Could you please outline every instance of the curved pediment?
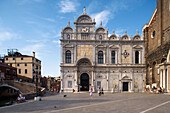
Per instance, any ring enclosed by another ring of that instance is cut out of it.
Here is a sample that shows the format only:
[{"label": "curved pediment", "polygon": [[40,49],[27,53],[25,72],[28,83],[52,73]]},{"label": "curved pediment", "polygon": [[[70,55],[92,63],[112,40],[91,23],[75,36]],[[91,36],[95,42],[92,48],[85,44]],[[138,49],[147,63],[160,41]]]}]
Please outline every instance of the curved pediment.
[{"label": "curved pediment", "polygon": [[105,33],[106,30],[102,27],[98,27],[96,30],[96,33]]},{"label": "curved pediment", "polygon": [[136,34],[133,38],[133,40],[141,40],[141,36],[138,34]]},{"label": "curved pediment", "polygon": [[66,33],[72,33],[74,31],[72,27],[68,26],[64,28],[63,32]]},{"label": "curved pediment", "polygon": [[130,37],[126,34],[124,34],[121,39],[124,40],[130,40]]},{"label": "curved pediment", "polygon": [[105,48],[107,46],[102,45],[98,45],[95,47],[100,48]]},{"label": "curved pediment", "polygon": [[111,40],[119,40],[119,38],[114,34],[113,34],[108,38]]},{"label": "curved pediment", "polygon": [[79,16],[77,20],[78,23],[91,23],[92,22],[92,18],[88,15],[86,14],[82,14],[84,15]]}]

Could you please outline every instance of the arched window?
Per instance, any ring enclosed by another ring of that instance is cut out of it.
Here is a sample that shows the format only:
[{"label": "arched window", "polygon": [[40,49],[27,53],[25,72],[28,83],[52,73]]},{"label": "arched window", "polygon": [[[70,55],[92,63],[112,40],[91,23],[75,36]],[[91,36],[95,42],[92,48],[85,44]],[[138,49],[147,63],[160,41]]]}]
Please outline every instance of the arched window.
[{"label": "arched window", "polygon": [[112,64],[115,64],[115,51],[112,51],[111,54],[111,60]]},{"label": "arched window", "polygon": [[135,64],[139,64],[139,51],[136,51],[135,54]]},{"label": "arched window", "polygon": [[98,54],[98,64],[103,64],[103,51],[99,51]]},{"label": "arched window", "polygon": [[71,51],[69,50],[67,50],[65,54],[65,57],[66,63],[71,63]]},{"label": "arched window", "polygon": [[99,35],[99,39],[102,39],[102,35]]},{"label": "arched window", "polygon": [[67,39],[70,39],[70,34],[67,34]]}]

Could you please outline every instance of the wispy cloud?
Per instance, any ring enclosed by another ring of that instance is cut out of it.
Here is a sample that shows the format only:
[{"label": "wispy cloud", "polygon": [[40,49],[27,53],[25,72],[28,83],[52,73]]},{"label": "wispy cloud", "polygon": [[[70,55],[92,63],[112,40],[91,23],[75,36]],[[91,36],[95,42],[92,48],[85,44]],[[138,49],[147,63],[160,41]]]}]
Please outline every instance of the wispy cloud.
[{"label": "wispy cloud", "polygon": [[115,33],[117,36],[121,35],[121,36],[125,33],[125,29],[121,28],[117,28],[115,31]]},{"label": "wispy cloud", "polygon": [[[96,23],[96,27],[98,27],[100,25],[100,21],[102,21],[104,27],[106,26],[109,20],[114,18],[117,12],[123,9],[126,9],[128,7],[125,2],[125,0],[121,0],[119,1],[113,0],[115,1],[110,1],[109,3],[105,5],[101,5],[100,3],[92,1],[90,5],[88,6],[88,10],[92,10],[94,9],[93,7],[95,4],[95,7],[103,7],[104,10],[97,13],[93,13],[91,14],[93,18],[95,18]],[[96,8],[95,10],[97,10]]]},{"label": "wispy cloud", "polygon": [[0,41],[3,41],[15,39],[20,37],[18,34],[7,31],[2,31],[4,32],[0,32]]},{"label": "wispy cloud", "polygon": [[58,3],[60,4],[56,4],[61,8],[60,11],[61,13],[65,13],[76,12],[76,7],[80,5],[79,4],[77,0],[62,0]]},{"label": "wispy cloud", "polygon": [[56,44],[60,44],[60,41],[55,40],[51,41]]},{"label": "wispy cloud", "polygon": [[43,47],[46,46],[42,43],[36,43],[38,44],[34,44],[23,47],[23,49],[21,49],[21,50],[23,54],[29,54],[33,52],[33,51],[36,52],[36,57],[40,58],[40,56],[38,55]]},{"label": "wispy cloud", "polygon": [[51,18],[42,18],[43,20],[47,20],[46,21],[55,23],[56,22],[55,19]]},{"label": "wispy cloud", "polygon": [[107,26],[106,25],[108,22],[111,16],[109,15],[111,14],[109,10],[105,10],[103,11],[92,15],[92,18],[95,18],[97,28],[100,24],[100,20],[101,22],[102,20],[103,26]]}]

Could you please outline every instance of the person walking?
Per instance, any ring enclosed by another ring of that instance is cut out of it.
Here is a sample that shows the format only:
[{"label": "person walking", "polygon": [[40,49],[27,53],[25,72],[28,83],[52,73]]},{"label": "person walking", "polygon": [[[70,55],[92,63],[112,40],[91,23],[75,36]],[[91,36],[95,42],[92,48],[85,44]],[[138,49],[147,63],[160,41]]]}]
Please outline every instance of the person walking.
[{"label": "person walking", "polygon": [[91,98],[93,95],[93,91],[91,87],[90,94]]},{"label": "person walking", "polygon": [[99,86],[98,94],[99,92],[99,96],[101,96],[101,90]]},{"label": "person walking", "polygon": [[104,96],[104,92],[102,87],[101,94],[102,95]]}]

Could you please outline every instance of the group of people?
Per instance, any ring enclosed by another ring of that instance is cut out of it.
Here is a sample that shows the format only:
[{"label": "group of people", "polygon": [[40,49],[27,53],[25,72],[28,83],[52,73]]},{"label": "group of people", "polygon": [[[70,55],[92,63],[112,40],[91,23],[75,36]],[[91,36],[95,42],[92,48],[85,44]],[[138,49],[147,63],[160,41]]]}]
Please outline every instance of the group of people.
[{"label": "group of people", "polygon": [[164,88],[162,87],[156,88],[155,85],[152,89],[152,92],[155,93],[163,93],[164,92]]},{"label": "group of people", "polygon": [[[99,96],[105,95],[104,94],[103,88],[101,89],[100,87],[98,91]],[[93,94],[93,89],[91,87],[90,91],[90,95],[92,98]]]},{"label": "group of people", "polygon": [[22,96],[20,93],[19,96],[18,96],[16,101],[17,103],[21,103],[26,101],[25,96]]}]

